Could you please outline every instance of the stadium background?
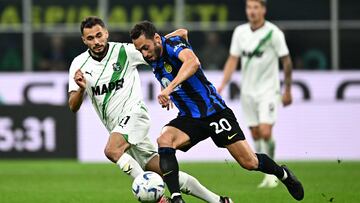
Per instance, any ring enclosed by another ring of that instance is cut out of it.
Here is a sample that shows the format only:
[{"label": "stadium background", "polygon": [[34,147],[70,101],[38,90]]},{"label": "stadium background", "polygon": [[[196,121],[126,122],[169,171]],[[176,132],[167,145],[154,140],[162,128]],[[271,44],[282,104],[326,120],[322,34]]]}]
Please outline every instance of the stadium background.
[{"label": "stadium background", "polygon": [[[67,108],[67,71],[73,58],[85,50],[80,37],[79,23],[85,16],[98,15],[107,22],[111,41],[130,42],[128,31],[134,23],[145,19],[153,21],[163,34],[184,26],[190,31],[190,41],[199,57],[210,80],[219,85],[221,78],[221,70],[226,59],[233,30],[237,25],[246,22],[244,1],[222,0],[161,0],[147,1],[85,0],[81,1],[59,0],[0,0],[0,180],[7,184],[0,186],[0,202],[20,202],[30,198],[30,202],[47,202],[47,197],[34,188],[30,191],[20,189],[19,185],[25,184],[19,177],[33,175],[32,183],[43,184],[37,177],[50,171],[66,179],[68,173],[63,174],[61,168],[65,171],[78,170],[90,171],[88,178],[95,178],[96,174],[108,173],[121,180],[131,182],[110,165],[103,154],[103,148],[107,138],[107,133],[95,114],[88,100],[76,116]],[[360,189],[360,153],[359,146],[360,98],[360,60],[358,47],[360,47],[360,0],[269,0],[267,19],[274,22],[284,31],[294,64],[293,77],[294,104],[288,108],[281,109],[274,133],[278,145],[276,156],[278,160],[285,161],[299,169],[312,193],[304,201],[317,202],[331,200],[341,202],[359,202],[360,198],[356,193],[356,189]],[[217,174],[217,168],[224,169],[228,176],[237,175],[245,182],[237,181],[233,188],[246,183],[248,187],[232,193],[243,202],[290,202],[290,199],[281,199],[282,190],[276,190],[280,195],[271,196],[270,191],[264,191],[270,198],[252,200],[252,190],[261,177],[257,175],[252,175],[237,168],[225,151],[215,149],[213,143],[206,141],[186,154],[177,153],[184,167],[215,189],[222,191],[210,177]],[[176,115],[176,109],[166,113],[158,105],[155,99],[159,88],[150,71],[143,67],[140,72],[145,100],[149,107],[153,123],[150,134],[154,141],[164,123]],[[240,73],[236,73],[223,95],[226,101],[234,110],[250,142],[251,138],[244,124],[239,103]],[[87,200],[89,193],[76,199],[70,198],[73,191],[60,189],[65,195],[50,193],[49,198],[54,202],[98,202],[114,202],[109,199],[100,201],[95,198]],[[127,184],[123,195],[130,199],[117,202],[133,201]],[[322,177],[325,182],[319,185],[310,181]],[[95,179],[93,188],[106,183]],[[20,191],[25,192],[24,199],[14,195]],[[111,190],[108,195],[117,196],[119,191]],[[311,174],[305,173],[313,167],[318,169]],[[206,175],[200,171],[205,169],[211,173]],[[329,178],[337,181],[326,183]]]}]

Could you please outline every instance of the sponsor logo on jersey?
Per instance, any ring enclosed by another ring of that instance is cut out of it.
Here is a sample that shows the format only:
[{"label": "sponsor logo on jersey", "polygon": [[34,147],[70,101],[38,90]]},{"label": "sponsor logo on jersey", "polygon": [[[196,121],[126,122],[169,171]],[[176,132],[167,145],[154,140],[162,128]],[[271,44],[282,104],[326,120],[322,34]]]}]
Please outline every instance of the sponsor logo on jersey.
[{"label": "sponsor logo on jersey", "polygon": [[85,70],[85,74],[87,74],[91,76],[92,78],[92,73],[93,71],[90,72],[86,71]]},{"label": "sponsor logo on jersey", "polygon": [[103,95],[104,94],[108,93],[112,91],[116,91],[123,87],[124,80],[123,78],[118,80],[117,80],[113,82],[108,82],[110,83],[106,84],[99,85],[95,87],[91,87],[92,89],[93,96]]},{"label": "sponsor logo on jersey", "polygon": [[164,66],[165,70],[167,73],[171,73],[172,71],[172,66],[169,64],[165,62],[164,61]]},{"label": "sponsor logo on jersey", "polygon": [[184,43],[180,43],[176,45],[173,50],[175,52],[181,47],[186,47],[188,46]]},{"label": "sponsor logo on jersey", "polygon": [[247,57],[251,58],[254,57],[258,57],[258,58],[262,57],[263,53],[264,53],[263,51],[255,50],[256,51],[252,52],[243,51],[242,54],[243,57]]}]

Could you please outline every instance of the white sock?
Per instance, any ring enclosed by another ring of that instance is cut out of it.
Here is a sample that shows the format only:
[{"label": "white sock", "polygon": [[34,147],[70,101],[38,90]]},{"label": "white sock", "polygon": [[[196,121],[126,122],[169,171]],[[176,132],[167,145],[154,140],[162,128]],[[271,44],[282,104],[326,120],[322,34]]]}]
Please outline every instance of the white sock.
[{"label": "white sock", "polygon": [[258,140],[254,140],[254,142],[255,152],[260,153],[261,149],[260,143],[261,139],[256,139]]},{"label": "white sock", "polygon": [[181,171],[179,171],[179,179],[180,189],[182,193],[189,194],[205,201],[211,203],[219,203],[220,197],[206,188],[202,185],[200,183],[197,179],[188,174]]},{"label": "white sock", "polygon": [[127,174],[134,178],[135,178],[140,174],[144,171],[143,170],[138,163],[138,162],[133,159],[129,154],[125,153],[124,153],[117,162],[117,164],[120,168],[123,171]]},{"label": "white sock", "polygon": [[258,153],[267,154],[267,147],[266,143],[264,139],[260,139],[258,140],[259,144],[259,149]]},{"label": "white sock", "polygon": [[171,199],[175,199],[173,198],[177,196],[181,196],[181,194],[180,193],[174,193],[171,195]]},{"label": "white sock", "polygon": [[266,155],[267,154],[270,158],[274,159],[275,145],[275,140],[271,137],[270,139],[266,141],[264,139],[264,143],[265,147],[264,149]]}]

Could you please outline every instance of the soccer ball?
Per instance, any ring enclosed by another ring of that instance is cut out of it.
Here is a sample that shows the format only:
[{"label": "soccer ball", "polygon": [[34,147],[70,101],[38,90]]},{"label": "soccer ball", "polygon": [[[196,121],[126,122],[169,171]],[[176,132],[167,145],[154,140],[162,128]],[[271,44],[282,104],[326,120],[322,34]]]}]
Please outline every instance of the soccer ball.
[{"label": "soccer ball", "polygon": [[132,185],[132,189],[133,193],[138,200],[139,201],[145,203],[154,203],[158,201],[163,195],[165,191],[165,185],[163,180],[161,176],[154,172],[148,171],[146,171],[141,174],[137,176],[134,180]]}]

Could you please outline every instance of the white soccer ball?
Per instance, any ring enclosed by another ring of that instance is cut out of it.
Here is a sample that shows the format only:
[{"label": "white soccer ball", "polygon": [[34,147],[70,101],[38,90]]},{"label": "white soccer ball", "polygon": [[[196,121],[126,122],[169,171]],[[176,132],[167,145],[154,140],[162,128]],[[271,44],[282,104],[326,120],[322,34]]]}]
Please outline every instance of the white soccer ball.
[{"label": "white soccer ball", "polygon": [[134,180],[132,185],[132,189],[133,193],[138,200],[139,201],[145,203],[153,203],[158,201],[163,195],[165,191],[165,185],[163,180],[161,176],[154,172],[148,171],[146,171],[141,174],[137,176]]}]

